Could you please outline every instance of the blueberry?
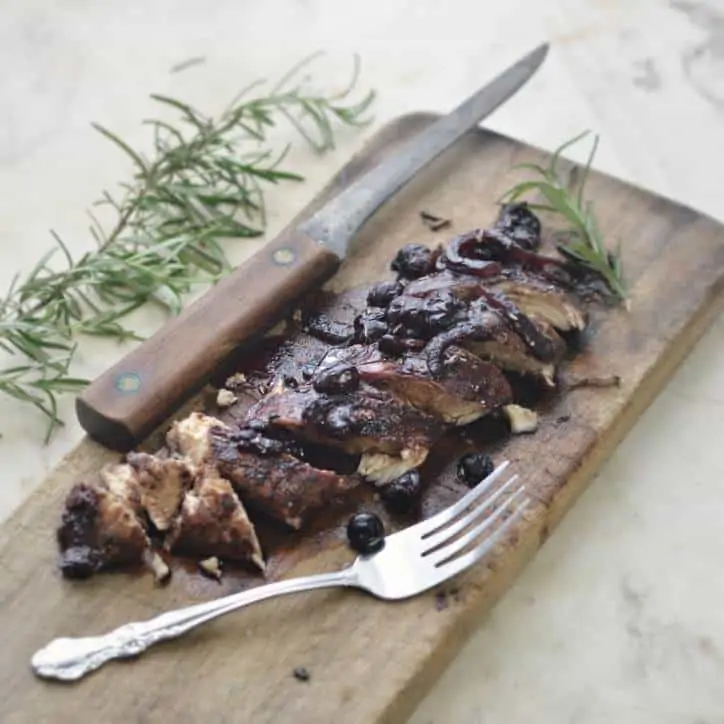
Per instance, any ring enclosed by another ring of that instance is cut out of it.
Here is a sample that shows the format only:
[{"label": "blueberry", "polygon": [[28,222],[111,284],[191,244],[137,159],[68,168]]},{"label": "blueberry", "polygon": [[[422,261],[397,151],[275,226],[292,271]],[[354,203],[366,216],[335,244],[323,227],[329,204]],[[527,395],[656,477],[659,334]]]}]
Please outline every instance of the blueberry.
[{"label": "blueberry", "polygon": [[391,264],[391,269],[398,272],[401,277],[408,279],[415,279],[431,272],[434,264],[434,259],[432,250],[427,247],[416,244],[408,244],[401,248],[397,253]]},{"label": "blueberry", "polygon": [[540,244],[541,223],[525,202],[503,205],[495,225],[500,230],[524,249],[531,250],[537,249]]},{"label": "blueberry", "polygon": [[403,514],[410,512],[419,502],[421,490],[420,475],[418,471],[413,469],[408,471],[380,489],[380,496],[385,505],[392,513]]},{"label": "blueberry", "polygon": [[341,439],[353,433],[355,422],[353,408],[349,405],[335,405],[328,412],[324,426],[324,428],[329,436]]},{"label": "blueberry", "polygon": [[480,453],[472,453],[462,457],[459,462],[457,470],[458,478],[464,482],[469,487],[474,487],[492,473],[495,468],[492,458],[488,455]]},{"label": "blueberry", "polygon": [[327,394],[341,394],[351,392],[355,390],[359,387],[360,378],[358,369],[350,365],[336,365],[316,375],[313,381],[313,387],[317,392]]},{"label": "blueberry", "polygon": [[392,299],[400,295],[405,287],[398,281],[384,281],[376,284],[371,287],[368,293],[367,299],[367,303],[371,306],[384,308],[388,306]]},{"label": "blueberry", "polygon": [[404,340],[396,338],[396,337],[390,334],[385,334],[378,340],[378,349],[384,354],[392,356],[397,356],[403,353],[405,350]]},{"label": "blueberry", "polygon": [[383,524],[379,517],[371,513],[359,513],[351,517],[347,525],[347,534],[350,547],[362,554],[368,555],[377,552],[383,548],[385,542],[384,537],[385,533]]},{"label": "blueberry", "polygon": [[296,667],[293,672],[295,678],[300,681],[306,682],[310,680],[311,676],[310,672],[304,667]]},{"label": "blueberry", "polygon": [[355,341],[364,344],[368,344],[376,341],[386,333],[387,327],[384,310],[378,309],[367,309],[355,318],[353,323],[355,332]]},{"label": "blueberry", "polygon": [[453,323],[458,312],[464,308],[464,304],[459,300],[448,290],[441,290],[435,294],[425,297],[398,297],[391,302],[387,311],[386,318],[390,325],[401,325],[413,335],[422,337],[427,339],[442,331],[448,329]]}]

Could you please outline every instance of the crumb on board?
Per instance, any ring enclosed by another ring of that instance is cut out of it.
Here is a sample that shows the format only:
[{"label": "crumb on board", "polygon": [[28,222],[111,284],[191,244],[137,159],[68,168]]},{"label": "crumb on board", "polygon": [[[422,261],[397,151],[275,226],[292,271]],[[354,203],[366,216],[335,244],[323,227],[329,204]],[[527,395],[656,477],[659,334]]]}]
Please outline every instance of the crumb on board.
[{"label": "crumb on board", "polygon": [[156,583],[160,585],[167,582],[170,578],[171,574],[171,569],[163,558],[155,551],[149,551],[145,557],[145,562],[147,566],[153,574]]},{"label": "crumb on board", "polygon": [[204,575],[217,581],[221,580],[223,573],[219,559],[215,556],[210,557],[198,562],[199,571]]},{"label": "crumb on board", "polygon": [[238,372],[228,377],[223,386],[231,390],[235,390],[244,385],[247,381],[246,377],[242,372]]},{"label": "crumb on board", "polygon": [[534,410],[515,404],[505,405],[503,410],[509,422],[511,433],[516,434],[531,433],[536,431],[538,426],[538,415]]},{"label": "crumb on board", "polygon": [[451,598],[454,603],[460,602],[460,589],[457,587],[452,587],[448,589],[442,589],[436,592],[435,599],[435,607],[437,611],[442,611],[448,608]]},{"label": "crumb on board", "polygon": [[293,676],[299,681],[306,682],[310,680],[311,676],[310,672],[304,667],[296,667],[293,672]]},{"label": "crumb on board", "polygon": [[424,225],[433,232],[437,232],[450,226],[452,222],[450,219],[443,218],[423,210],[424,211],[420,211],[420,217]]},{"label": "crumb on board", "polygon": [[235,403],[238,399],[234,393],[230,390],[225,388],[220,388],[217,394],[216,400],[217,406],[224,408],[229,407]]},{"label": "crumb on board", "polygon": [[556,420],[556,423],[559,424],[565,423],[571,419],[571,415],[567,414],[559,416]]},{"label": "crumb on board", "polygon": [[619,387],[621,383],[621,377],[617,375],[605,375],[601,376],[590,376],[574,377],[566,382],[566,387],[570,390],[585,387],[597,387],[601,388],[612,387]]}]

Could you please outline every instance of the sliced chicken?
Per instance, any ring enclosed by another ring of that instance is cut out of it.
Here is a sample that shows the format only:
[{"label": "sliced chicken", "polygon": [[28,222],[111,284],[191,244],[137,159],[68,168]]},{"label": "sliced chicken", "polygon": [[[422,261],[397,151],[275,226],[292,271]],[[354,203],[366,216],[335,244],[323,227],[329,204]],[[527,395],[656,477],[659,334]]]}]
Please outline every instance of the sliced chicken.
[{"label": "sliced chicken", "polygon": [[386,359],[378,349],[372,346],[357,346],[331,351],[320,365],[319,372],[344,364],[355,366],[362,380],[377,388],[389,390],[398,398],[418,409],[440,418],[447,423],[455,425],[464,425],[513,400],[509,382],[496,366],[483,360],[466,350],[455,346],[448,347],[442,353],[442,364],[437,374],[433,377],[424,354],[410,352],[399,361]]},{"label": "sliced chicken", "polygon": [[361,383],[358,388],[350,392],[335,395],[317,392],[310,384],[294,390],[283,389],[266,397],[249,410],[249,419],[261,421],[273,428],[277,427],[287,429],[308,440],[341,448],[352,455],[370,452],[380,452],[391,455],[398,455],[404,450],[427,449],[439,438],[443,427],[439,420],[410,406],[389,392]]},{"label": "sliced chicken", "polygon": [[250,521],[242,504],[228,480],[222,478],[212,465],[203,469],[193,489],[185,494],[180,512],[174,521],[165,542],[166,547],[172,552],[204,558],[214,556],[223,559],[249,563],[264,571],[264,560],[254,527]]},{"label": "sliced chicken", "polygon": [[104,466],[100,472],[100,478],[103,486],[119,498],[125,501],[132,509],[136,515],[143,515],[143,508],[141,502],[141,491],[139,486],[138,473],[129,463],[118,463]]},{"label": "sliced chicken", "polygon": [[172,453],[186,458],[188,462],[195,466],[201,466],[210,462],[213,456],[213,452],[210,434],[211,430],[220,430],[229,429],[226,424],[214,417],[206,415],[200,412],[192,412],[189,416],[179,421],[174,422],[166,436],[166,442]]},{"label": "sliced chicken", "polygon": [[137,487],[140,492],[140,502],[155,527],[160,531],[167,531],[180,506],[186,491],[192,486],[195,472],[186,462],[172,458],[161,458],[145,453],[129,453],[126,460],[137,476]]},{"label": "sliced chicken", "polygon": [[66,499],[60,526],[57,531],[57,539],[61,553],[60,568],[63,575],[69,578],[87,578],[95,573],[115,566],[142,562],[149,543],[144,527],[127,501],[111,492],[102,484],[95,485],[83,482],[73,486]]},{"label": "sliced chicken", "polygon": [[198,461],[202,464],[216,466],[222,477],[229,479],[240,499],[293,528],[300,528],[314,511],[360,484],[359,478],[341,475],[333,471],[316,468],[298,458],[294,453],[298,447],[293,440],[284,441],[266,436],[257,430],[226,426],[215,418],[198,413],[192,413],[190,417],[176,423],[167,438],[174,452]]},{"label": "sliced chicken", "polygon": [[[518,268],[508,268],[486,278],[445,270],[411,282],[405,290],[404,296],[425,297],[433,296],[445,292],[449,292],[462,301],[472,301],[493,291],[501,294],[520,309],[525,315],[545,321],[560,331],[583,330],[587,323],[587,316],[571,295],[549,280]],[[402,303],[398,296],[397,303]]]},{"label": "sliced chicken", "polygon": [[573,300],[570,295],[551,283],[542,280],[534,276],[519,273],[513,278],[502,279],[488,284],[489,288],[501,293],[517,306],[523,313],[532,318],[546,322],[559,331],[581,330],[585,329],[587,322],[586,314]]},{"label": "sliced chicken", "polygon": [[443,367],[444,351],[454,345],[462,347],[502,369],[537,376],[550,386],[555,386],[556,364],[563,358],[566,348],[563,340],[550,325],[542,321],[532,319],[528,320],[535,334],[545,347],[547,353],[543,359],[531,352],[530,347],[519,333],[510,326],[498,313],[481,306],[471,305],[467,320],[430,341],[425,350],[427,361],[433,374],[437,375]]},{"label": "sliced chicken", "polygon": [[443,432],[444,426],[442,421],[407,404],[389,392],[362,383],[352,391],[340,394],[328,394],[317,392],[311,384],[294,390],[283,389],[269,395],[249,410],[249,419],[258,420],[274,428],[283,428],[306,440],[340,448],[351,454],[362,454],[362,459],[358,471],[373,480],[380,482],[392,479],[383,467],[377,464],[378,476],[369,476],[366,456],[384,454],[394,467],[404,472],[424,462],[430,448]]},{"label": "sliced chicken", "polygon": [[214,459],[221,474],[230,481],[241,499],[247,504],[296,529],[302,528],[311,514],[342,497],[362,482],[357,476],[340,475],[333,471],[316,468],[291,454],[282,451],[260,454],[257,449],[274,446],[252,439],[253,431],[222,430],[213,432]]}]

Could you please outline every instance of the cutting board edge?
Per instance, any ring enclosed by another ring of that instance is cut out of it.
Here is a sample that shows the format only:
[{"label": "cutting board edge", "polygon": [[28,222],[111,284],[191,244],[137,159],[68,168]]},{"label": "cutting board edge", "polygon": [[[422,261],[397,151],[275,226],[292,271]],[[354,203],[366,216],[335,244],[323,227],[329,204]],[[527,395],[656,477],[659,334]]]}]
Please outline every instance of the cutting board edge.
[{"label": "cutting board edge", "polygon": [[[547,526],[546,535],[554,530],[562,518],[598,471],[602,463],[625,437],[644,411],[653,401],[698,340],[718,315],[724,305],[724,294],[721,284],[712,288],[712,298],[704,298],[691,318],[695,323],[687,328],[689,344],[684,344],[677,338],[668,343],[667,349],[681,350],[681,354],[659,357],[653,381],[649,380],[645,396],[623,416],[610,439],[598,440],[590,457],[576,472],[568,499],[564,501],[558,500],[551,510],[553,523]],[[455,630],[449,630],[444,641],[435,653],[440,655],[436,661],[432,655],[423,661],[407,682],[379,714],[376,721],[397,724],[412,712],[423,697],[431,682],[436,680],[462,646],[467,632],[479,622],[481,610],[489,611],[505,593],[537,550],[537,546],[526,546],[525,555],[520,557],[515,568],[506,572],[505,580],[493,596],[482,597],[475,612],[470,612]],[[32,501],[43,494],[42,490],[58,472],[80,454],[105,452],[103,448],[86,436],[58,462],[36,489],[0,527],[0,545],[10,524],[21,525],[23,514],[33,508]],[[389,133],[412,118],[433,120],[434,114],[420,112],[399,116],[381,127],[360,151],[341,168],[347,167],[365,156],[366,150],[373,141],[379,142],[379,135],[385,132]],[[338,171],[314,199],[291,223],[296,223],[310,213],[312,205],[335,187]],[[536,148],[499,133],[484,128],[479,131],[528,148]],[[638,189],[644,194],[680,208],[688,207],[644,189]],[[706,218],[721,228],[724,239],[724,227],[717,221],[696,210],[690,210],[699,218]],[[637,188],[625,181],[615,179],[622,187]],[[542,153],[548,153],[542,149],[534,149]]]},{"label": "cutting board edge", "polygon": [[[637,192],[644,194],[654,200],[662,202],[688,212],[721,228],[724,235],[724,218],[719,219],[704,211],[672,197],[643,185],[637,184],[628,179],[613,173],[602,170],[594,164],[590,170],[599,175]],[[488,127],[483,123],[469,133],[480,133],[522,146],[541,154],[550,155],[553,151]],[[407,120],[432,122],[444,115],[430,111],[416,111],[398,115],[379,128],[380,132],[391,126],[398,124],[404,124]],[[563,162],[573,163],[564,153],[561,157]]]},{"label": "cutting board edge", "polygon": [[[346,169],[352,169],[366,158],[372,145],[379,144],[385,145],[385,136],[395,136],[397,130],[409,123],[431,123],[442,115],[429,111],[415,111],[399,115],[387,121],[371,134],[362,147],[337,169],[310,202],[289,221],[288,226],[294,226],[310,216],[316,206],[320,204],[334,192],[340,183],[339,176]],[[39,493],[49,479],[55,475],[59,469],[68,464],[88,447],[106,449],[86,434],[77,442],[43,478],[40,484],[31,493],[0,525],[0,543],[2,542],[4,529],[17,516],[21,515],[35,495]],[[654,199],[687,211],[720,227],[724,238],[724,223],[697,209],[611,174],[598,171],[594,168],[597,173],[633,190],[638,191]],[[481,133],[546,154],[551,153],[543,148],[520,140],[481,125],[469,133]],[[150,437],[157,435],[159,430],[166,428],[171,420],[178,418],[203,393],[200,392],[165,420]],[[121,455],[107,449],[111,453],[120,459]]]},{"label": "cutting board edge", "polygon": [[[374,724],[397,724],[409,718],[466,643],[466,637],[484,624],[485,619],[515,583],[519,576],[536,554],[554,534],[561,521],[586,491],[607,460],[623,441],[656,399],[671,378],[692,352],[695,345],[724,310],[724,276],[712,297],[703,301],[701,307],[692,318],[693,323],[669,343],[667,349],[678,353],[661,356],[644,385],[644,394],[639,396],[618,419],[618,424],[599,437],[584,461],[569,478],[566,494],[557,498],[547,509],[547,516],[536,545],[519,546],[523,554],[516,557],[515,566],[506,567],[505,576],[494,579],[495,589],[489,597],[480,597],[474,609],[466,612],[462,620],[458,619],[459,628],[441,642],[435,653],[436,657],[429,656],[385,710],[380,713]],[[531,532],[535,533],[535,526],[530,526]]]}]

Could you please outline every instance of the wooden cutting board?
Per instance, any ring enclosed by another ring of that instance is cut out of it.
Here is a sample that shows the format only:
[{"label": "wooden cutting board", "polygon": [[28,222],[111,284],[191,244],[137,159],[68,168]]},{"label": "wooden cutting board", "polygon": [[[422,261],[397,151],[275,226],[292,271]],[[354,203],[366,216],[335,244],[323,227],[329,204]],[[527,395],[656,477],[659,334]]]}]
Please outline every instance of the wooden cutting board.
[{"label": "wooden cutting board", "polygon": [[[724,228],[701,214],[599,174],[593,174],[587,184],[607,239],[624,239],[624,263],[631,290],[631,310],[617,309],[598,317],[588,350],[567,371],[572,374],[619,374],[622,380],[620,388],[568,390],[543,412],[538,433],[509,440],[502,451],[526,481],[535,501],[527,518],[487,564],[481,565],[441,592],[428,593],[405,603],[383,604],[355,591],[314,592],[262,604],[210,624],[178,641],[156,647],[134,662],[112,663],[77,684],[54,684],[35,679],[28,666],[32,652],[57,635],[88,635],[234,589],[239,580],[230,575],[221,587],[181,571],[166,588],[155,588],[149,574],[102,575],[83,583],[64,582],[57,571],[54,533],[63,499],[72,483],[118,457],[85,438],[0,530],[0,616],[5,650],[0,665],[0,722],[94,722],[321,723],[343,719],[349,724],[404,721],[468,635],[501,596],[716,315],[724,298]],[[371,220],[360,234],[356,252],[331,285],[335,290],[388,275],[388,263],[397,247],[409,241],[434,242],[495,219],[495,200],[515,179],[509,168],[522,161],[545,163],[547,154],[482,129],[469,134],[404,189]],[[303,215],[433,118],[417,114],[402,117],[381,130],[358,156],[351,160]],[[276,570],[290,576],[334,569],[352,560],[342,540],[332,538],[302,557],[291,558]],[[453,227],[438,236],[422,227],[418,213],[422,209],[453,219]],[[304,684],[291,675],[296,666],[306,666],[312,679]]]}]

